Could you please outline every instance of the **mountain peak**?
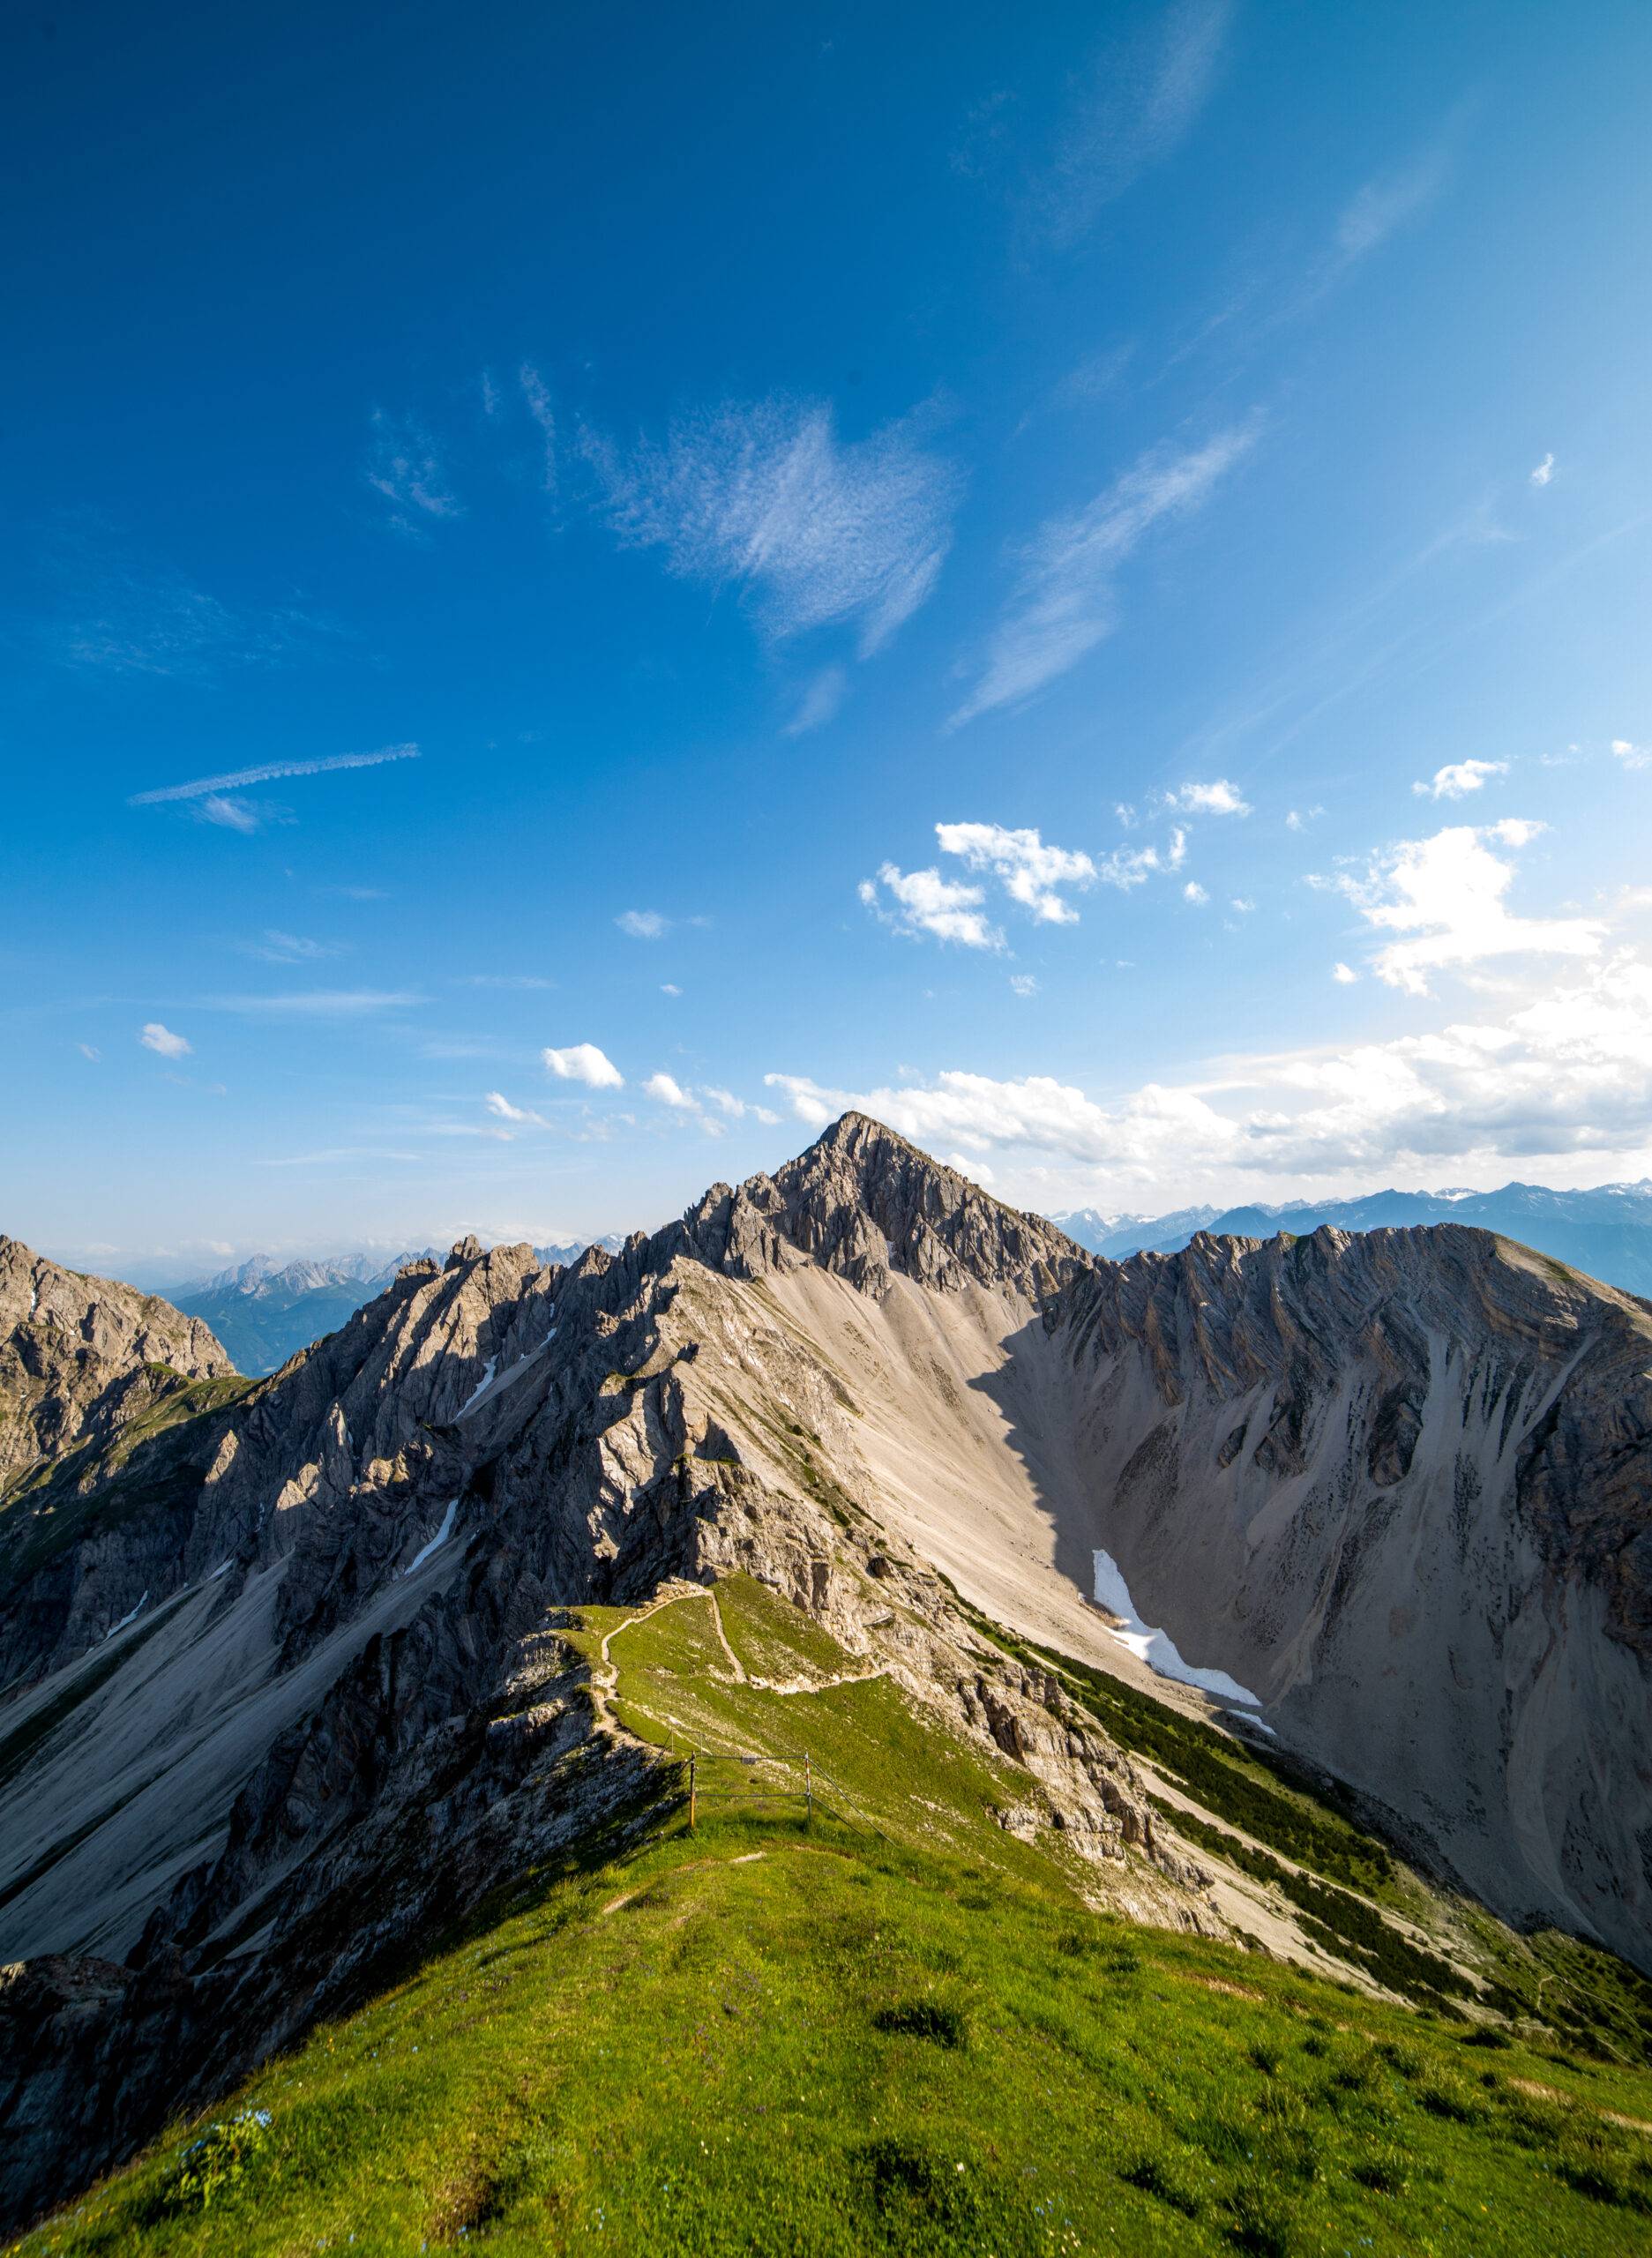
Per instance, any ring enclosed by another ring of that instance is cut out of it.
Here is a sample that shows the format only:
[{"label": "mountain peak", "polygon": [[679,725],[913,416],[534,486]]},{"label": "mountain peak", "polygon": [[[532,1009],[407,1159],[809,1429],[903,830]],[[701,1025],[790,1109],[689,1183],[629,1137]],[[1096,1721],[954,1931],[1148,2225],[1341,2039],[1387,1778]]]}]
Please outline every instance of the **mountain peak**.
[{"label": "mountain peak", "polygon": [[690,1212],[684,1222],[696,1253],[739,1275],[792,1266],[800,1257],[841,1274],[863,1290],[880,1292],[895,1275],[949,1292],[970,1282],[1039,1301],[1086,1260],[1079,1247],[1045,1220],[1011,1208],[879,1121],[852,1110],[840,1118],[795,1160],[734,1188],[715,1185]]}]

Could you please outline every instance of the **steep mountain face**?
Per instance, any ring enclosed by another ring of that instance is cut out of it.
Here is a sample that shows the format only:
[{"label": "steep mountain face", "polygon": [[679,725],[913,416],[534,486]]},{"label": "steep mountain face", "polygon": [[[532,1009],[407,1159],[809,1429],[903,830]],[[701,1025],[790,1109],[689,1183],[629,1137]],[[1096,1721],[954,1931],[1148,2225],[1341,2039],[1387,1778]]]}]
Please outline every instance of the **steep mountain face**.
[{"label": "steep mountain face", "polygon": [[[1099,1549],[1188,1657],[1252,1687],[1280,1738],[1366,1790],[1503,1911],[1568,1925],[1651,1964],[1652,1312],[1506,1244],[1461,1228],[1250,1243],[1200,1237],[1185,1252],[1110,1266],[852,1114],[777,1174],[712,1190],[676,1225],[549,1267],[524,1245],[415,1262],[333,1335],[229,1402],[209,1402],[75,1494],[32,1488],[0,1517],[0,1953],[32,1962],[0,1994],[0,2120],[22,2132],[7,2199],[20,2213],[68,2165],[88,2171],[367,1982],[389,1949],[511,1873],[656,1808],[676,1772],[609,1712],[604,1663],[570,1634],[565,1610],[598,1602],[628,1611],[744,1571],[805,1611],[926,1723],[1011,1763],[1020,1783],[999,1822],[1060,1838],[1097,1903],[1220,1933],[1227,1900],[1155,1812],[1135,1767],[1053,1679],[985,1643],[953,1593],[1022,1634],[1144,1682],[1089,1597]],[[134,1479],[132,1459],[166,1449],[168,1478]]]},{"label": "steep mountain face", "polygon": [[66,1270],[0,1235],[0,1493],[46,1462],[59,1460],[79,1446],[108,1445],[120,1427],[151,1407],[172,1380],[209,1380],[232,1373],[232,1363],[209,1328],[158,1298],[119,1283]]},{"label": "steep mountain face", "polygon": [[1515,1920],[1553,1920],[1600,1936],[1646,1965],[1652,1937],[1652,1311],[1506,1241],[1453,1227],[1251,1243],[1200,1236],[1183,1254],[1094,1267],[1078,1280],[1047,1320],[1072,1359],[1072,1447],[1095,1506],[1079,1539],[1103,1544],[1124,1566],[1139,1608],[1262,1696],[1275,1729],[1423,1831],[1475,1892]]},{"label": "steep mountain face", "polygon": [[1125,1260],[1142,1251],[1179,1252],[1200,1229],[1219,1236],[1265,1238],[1282,1230],[1303,1236],[1327,1225],[1347,1231],[1424,1227],[1450,1222],[1510,1237],[1626,1291],[1652,1296],[1652,1182],[1642,1181],[1571,1192],[1514,1183],[1487,1193],[1462,1191],[1411,1193],[1388,1190],[1346,1200],[1180,1209],[1157,1217],[1105,1218],[1093,1210],[1078,1210],[1053,1220],[1081,1245],[1111,1259]]}]

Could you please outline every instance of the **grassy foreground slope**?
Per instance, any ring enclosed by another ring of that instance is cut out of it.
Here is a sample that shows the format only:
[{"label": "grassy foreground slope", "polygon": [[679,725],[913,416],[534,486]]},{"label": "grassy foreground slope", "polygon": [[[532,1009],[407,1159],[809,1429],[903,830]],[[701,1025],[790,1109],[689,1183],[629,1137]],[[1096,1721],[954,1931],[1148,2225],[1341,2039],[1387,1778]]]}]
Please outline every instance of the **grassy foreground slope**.
[{"label": "grassy foreground slope", "polygon": [[[417,2251],[461,2244],[502,2253],[1027,2254],[1076,2251],[1613,2254],[1652,2246],[1652,2074],[1485,2025],[1410,2011],[1230,1947],[1132,1926],[1088,1907],[1058,1837],[1021,1842],[990,1815],[1016,1801],[1016,1771],[925,1727],[900,1693],[760,1589],[736,1579],[637,1619],[587,1610],[569,1626],[632,1728],[687,1747],[810,1755],[824,1778],[812,1821],[796,1803],[703,1798],[692,1836],[680,1813],[643,1843],[575,1870],[518,1877],[483,1917],[363,2010],[330,2027],[19,2245],[29,2253]],[[705,1762],[701,1784],[791,1774]]]}]

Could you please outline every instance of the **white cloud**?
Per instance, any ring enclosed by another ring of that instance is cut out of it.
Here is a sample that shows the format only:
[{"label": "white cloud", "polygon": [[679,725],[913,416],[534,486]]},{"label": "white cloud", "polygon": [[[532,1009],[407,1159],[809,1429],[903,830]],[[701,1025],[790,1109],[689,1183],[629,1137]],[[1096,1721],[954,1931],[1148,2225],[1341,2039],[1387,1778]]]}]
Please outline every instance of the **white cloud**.
[{"label": "white cloud", "polygon": [[1177,790],[1162,795],[1163,805],[1186,813],[1247,816],[1252,811],[1236,787],[1224,778],[1207,783],[1187,782]]},{"label": "white cloud", "polygon": [[670,1075],[663,1072],[657,1072],[649,1077],[643,1086],[645,1094],[656,1101],[674,1109],[684,1110],[695,1110],[695,1101]]},{"label": "white cloud", "polygon": [[1339,961],[1333,965],[1332,978],[1339,984],[1355,984],[1360,976],[1345,962]]},{"label": "white cloud", "polygon": [[980,680],[952,718],[954,727],[998,706],[1020,702],[1075,665],[1111,632],[1114,622],[1114,580],[1118,569],[1151,529],[1162,522],[1191,514],[1205,505],[1225,474],[1248,452],[1255,437],[1254,426],[1231,428],[1199,448],[1180,452],[1164,445],[1144,455],[1112,485],[1076,513],[1048,519],[1023,552],[1018,588],[990,638]]},{"label": "white cloud", "polygon": [[1043,845],[1037,829],[1011,830],[997,824],[937,824],[937,839],[942,852],[961,857],[970,869],[996,875],[1012,898],[1042,922],[1065,923],[1078,923],[1078,914],[1057,890],[1065,886],[1088,886],[1096,876],[1095,864],[1088,854]]},{"label": "white cloud", "polygon": [[145,1023],[138,1038],[143,1046],[165,1058],[176,1058],[191,1053],[193,1047],[185,1037],[170,1030],[159,1021]]},{"label": "white cloud", "polygon": [[1411,787],[1413,794],[1436,800],[1461,798],[1483,789],[1490,779],[1508,774],[1507,762],[1470,759],[1439,768],[1431,781],[1416,781]]},{"label": "white cloud", "polygon": [[598,1047],[587,1042],[564,1048],[546,1048],[542,1054],[542,1063],[557,1079],[579,1081],[594,1088],[623,1088],[624,1078]]},{"label": "white cloud", "polygon": [[94,1063],[101,1059],[101,1050],[96,1047],[82,1042],[76,1046],[83,1057]]},{"label": "white cloud", "polygon": [[1516,849],[1527,844],[1543,827],[1517,818],[1484,828],[1451,827],[1425,840],[1408,841],[1372,860],[1363,879],[1342,875],[1334,882],[1374,928],[1408,935],[1379,949],[1372,967],[1380,980],[1417,996],[1428,995],[1430,974],[1446,967],[1469,968],[1495,958],[1524,954],[1589,956],[1597,953],[1603,928],[1597,919],[1526,918],[1510,912],[1504,899],[1514,878],[1514,865],[1493,854],[1488,841]]},{"label": "white cloud", "polygon": [[372,438],[366,473],[367,483],[391,505],[390,524],[397,530],[412,535],[421,534],[427,522],[452,519],[462,513],[462,505],[449,492],[430,436],[411,418],[393,419],[376,409],[371,417]]},{"label": "white cloud", "polygon": [[729,1090],[714,1086],[706,1086],[699,1094],[704,1100],[731,1118],[743,1118],[747,1110],[744,1102]]},{"label": "white cloud", "polygon": [[1142,173],[1168,156],[1185,137],[1212,93],[1232,11],[1230,0],[1181,0],[1145,32],[1125,41],[1110,42],[1097,55],[1058,141],[1054,161],[1036,185],[1032,204],[1041,231],[1058,247],[1069,247],[1086,235],[1106,206],[1126,191]]},{"label": "white cloud", "polygon": [[1286,827],[1292,832],[1301,832],[1311,823],[1325,813],[1323,806],[1316,805],[1305,811],[1293,809],[1289,811],[1285,819]]},{"label": "white cloud", "polygon": [[661,983],[661,993],[670,998],[679,998],[684,992],[679,985],[670,983]]},{"label": "white cloud", "polygon": [[682,577],[738,588],[749,597],[766,632],[779,639],[833,624],[856,623],[863,655],[878,649],[928,597],[946,553],[960,484],[953,466],[923,448],[912,424],[891,423],[856,442],[839,439],[829,404],[773,399],[750,406],[730,406],[675,423],[662,446],[643,440],[627,460],[589,434],[586,447],[604,488],[610,524],[625,546],[663,548],[669,570]]},{"label": "white cloud", "polygon": [[670,922],[658,911],[629,909],[619,916],[613,921],[620,930],[630,937],[641,939],[654,939],[663,937]]},{"label": "white cloud", "polygon": [[1246,897],[1233,897],[1229,906],[1235,914],[1245,916],[1253,913],[1256,905],[1253,900]]},{"label": "white cloud", "polygon": [[1553,453],[1550,451],[1532,470],[1529,475],[1529,483],[1538,489],[1545,488],[1553,479],[1555,459]]},{"label": "white cloud", "polygon": [[1611,748],[1612,754],[1626,768],[1639,769],[1652,766],[1652,747],[1638,745],[1626,739],[1613,739]]},{"label": "white cloud", "polygon": [[826,724],[837,715],[848,686],[847,670],[840,665],[831,665],[819,671],[808,684],[792,720],[786,725],[785,734],[789,736],[803,735]]},{"label": "white cloud", "polygon": [[750,1110],[756,1119],[766,1125],[774,1126],[778,1125],[782,1118],[772,1110],[759,1104],[753,1104]]},{"label": "white cloud", "polygon": [[1173,827],[1164,851],[1152,845],[1139,849],[1115,848],[1098,865],[1098,875],[1103,881],[1125,892],[1145,883],[1151,875],[1172,872],[1182,867],[1185,860],[1187,834],[1183,827]]},{"label": "white cloud", "polygon": [[1209,897],[1206,890],[1199,882],[1191,880],[1185,885],[1183,891],[1185,900],[1195,906],[1201,906],[1207,902]]},{"label": "white cloud", "polygon": [[1047,1076],[1010,1080],[948,1070],[930,1083],[848,1091],[786,1073],[767,1076],[799,1120],[819,1128],[853,1105],[934,1150],[1009,1155],[1016,1200],[1042,1208],[1095,1201],[1281,1196],[1312,1187],[1365,1190],[1387,1177],[1502,1182],[1511,1164],[1564,1178],[1652,1173],[1652,965],[1628,949],[1561,985],[1545,984],[1494,1017],[1336,1050],[1237,1057],[1197,1085],[1147,1084],[1104,1105]]},{"label": "white cloud", "polygon": [[484,1103],[489,1111],[502,1119],[513,1124],[535,1125],[542,1127],[549,1125],[539,1113],[515,1106],[498,1091],[489,1091],[484,1097]]},{"label": "white cloud", "polygon": [[377,766],[420,757],[417,744],[401,744],[367,752],[344,754],[313,759],[284,759],[131,795],[127,804],[136,806],[173,802],[209,795],[220,795],[273,781],[299,778]]},{"label": "white cloud", "polygon": [[[879,869],[878,881],[862,880],[858,888],[859,898],[867,908],[898,931],[914,938],[922,933],[972,948],[996,949],[1003,946],[1003,934],[992,926],[981,908],[983,888],[943,878],[937,868],[903,873],[893,862],[886,862]],[[878,888],[880,882],[897,905],[893,912],[886,909]]]},{"label": "white cloud", "polygon": [[1028,974],[1019,974],[1011,976],[1009,983],[1013,993],[1021,998],[1030,998],[1038,992],[1038,983],[1035,976]]},{"label": "white cloud", "polygon": [[941,1156],[941,1164],[989,1188],[996,1179],[994,1171],[985,1162],[977,1156],[953,1154]]}]

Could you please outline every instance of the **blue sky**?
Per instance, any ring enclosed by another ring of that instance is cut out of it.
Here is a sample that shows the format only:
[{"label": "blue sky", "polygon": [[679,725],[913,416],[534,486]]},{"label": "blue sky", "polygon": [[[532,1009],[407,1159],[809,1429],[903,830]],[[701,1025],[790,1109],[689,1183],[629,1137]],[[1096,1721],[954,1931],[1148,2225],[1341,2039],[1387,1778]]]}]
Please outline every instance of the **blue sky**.
[{"label": "blue sky", "polygon": [[1652,18],[1635,5],[1320,8],[1193,0],[1170,8],[678,10],[94,11],[20,26],[5,102],[14,190],[4,422],[4,962],[9,1080],[2,1225],[64,1257],[114,1268],[206,1267],[232,1252],[587,1232],[662,1220],[711,1180],[776,1164],[846,1103],[862,1102],[1021,1204],[1131,1209],[1398,1184],[1600,1183],[1652,1171],[1652,445],[1646,417]]}]

